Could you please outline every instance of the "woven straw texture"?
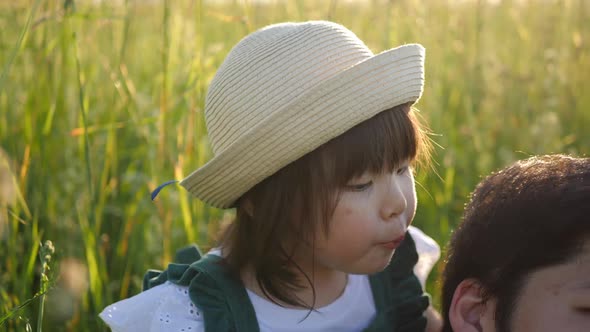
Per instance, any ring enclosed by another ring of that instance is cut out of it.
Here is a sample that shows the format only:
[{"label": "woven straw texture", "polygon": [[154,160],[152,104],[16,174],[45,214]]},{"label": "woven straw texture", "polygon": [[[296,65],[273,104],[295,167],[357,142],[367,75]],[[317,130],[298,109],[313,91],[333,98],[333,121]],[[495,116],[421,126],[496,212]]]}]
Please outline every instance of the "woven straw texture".
[{"label": "woven straw texture", "polygon": [[180,184],[203,201],[219,208],[230,208],[240,196],[265,178],[335,137],[384,110],[408,102],[416,102],[421,96],[424,83],[424,48],[417,44],[409,44],[374,55],[352,32],[338,24],[322,21],[286,23],[269,26],[247,36],[231,50],[210,84],[205,105],[205,119],[214,157],[206,164],[186,177]]}]

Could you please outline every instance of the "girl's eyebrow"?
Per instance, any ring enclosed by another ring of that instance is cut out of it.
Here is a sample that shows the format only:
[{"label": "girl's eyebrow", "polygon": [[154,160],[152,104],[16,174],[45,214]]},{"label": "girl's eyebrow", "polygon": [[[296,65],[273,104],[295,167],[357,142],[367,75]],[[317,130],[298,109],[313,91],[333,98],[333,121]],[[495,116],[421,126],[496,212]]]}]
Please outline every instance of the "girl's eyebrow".
[{"label": "girl's eyebrow", "polygon": [[572,287],[570,290],[574,291],[575,290],[590,290],[590,280],[586,280]]}]

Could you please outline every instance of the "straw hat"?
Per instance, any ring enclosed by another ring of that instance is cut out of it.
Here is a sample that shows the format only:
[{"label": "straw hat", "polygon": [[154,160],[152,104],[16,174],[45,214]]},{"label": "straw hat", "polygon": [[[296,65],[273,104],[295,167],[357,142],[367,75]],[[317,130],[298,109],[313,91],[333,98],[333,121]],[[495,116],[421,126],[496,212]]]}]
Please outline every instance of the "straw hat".
[{"label": "straw hat", "polygon": [[417,101],[423,91],[425,49],[417,44],[404,45],[375,55],[354,33],[339,24],[323,21],[312,21],[301,23],[285,23],[268,26],[245,37],[231,50],[210,84],[205,103],[205,119],[214,157],[180,182],[183,187],[206,203],[222,208],[232,207],[238,198],[255,185],[290,163],[380,112],[404,103]]}]

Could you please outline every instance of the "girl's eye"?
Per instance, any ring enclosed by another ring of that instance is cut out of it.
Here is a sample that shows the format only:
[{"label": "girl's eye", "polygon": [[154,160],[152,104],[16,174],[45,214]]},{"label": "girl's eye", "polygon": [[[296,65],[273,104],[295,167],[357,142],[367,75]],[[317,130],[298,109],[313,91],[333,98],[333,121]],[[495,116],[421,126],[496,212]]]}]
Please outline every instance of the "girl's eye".
[{"label": "girl's eye", "polygon": [[585,316],[589,316],[590,314],[590,297],[588,297],[589,293],[588,293],[585,288],[584,291],[577,293],[572,299],[571,308],[576,312]]},{"label": "girl's eye", "polygon": [[399,175],[405,174],[408,171],[409,167],[410,166],[403,166],[405,167],[401,167],[396,170],[396,173]]},{"label": "girl's eye", "polygon": [[347,185],[347,188],[352,191],[356,191],[358,192],[363,191],[371,187],[371,186],[373,182],[372,181],[368,181],[370,182],[359,184],[355,184]]}]

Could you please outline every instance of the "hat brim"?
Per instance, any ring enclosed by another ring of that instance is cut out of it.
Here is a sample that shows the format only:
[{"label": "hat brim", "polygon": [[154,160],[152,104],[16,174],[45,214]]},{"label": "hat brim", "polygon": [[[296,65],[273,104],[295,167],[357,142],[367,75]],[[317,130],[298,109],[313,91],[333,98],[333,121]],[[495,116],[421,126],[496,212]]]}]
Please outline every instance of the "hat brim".
[{"label": "hat brim", "polygon": [[[226,208],[232,207],[238,198],[255,185],[287,165],[360,123],[385,110],[404,103],[417,101],[422,94],[424,83],[424,65],[425,49],[419,44],[409,44],[382,52],[351,67],[312,88],[254,126],[238,140],[180,182],[188,191],[203,201],[215,207]],[[300,116],[304,112],[307,116]]]}]

